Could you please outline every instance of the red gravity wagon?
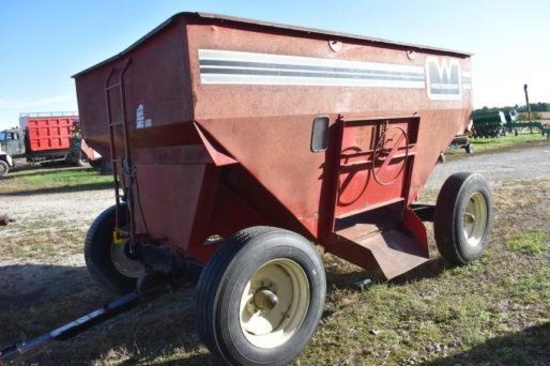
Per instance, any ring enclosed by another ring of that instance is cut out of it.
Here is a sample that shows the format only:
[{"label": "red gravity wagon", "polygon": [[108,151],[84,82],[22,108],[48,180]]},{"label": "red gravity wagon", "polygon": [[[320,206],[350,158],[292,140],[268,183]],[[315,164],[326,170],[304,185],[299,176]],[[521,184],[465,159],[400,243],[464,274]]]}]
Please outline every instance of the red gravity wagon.
[{"label": "red gravity wagon", "polygon": [[322,313],[326,289],[325,269],[316,245],[367,270],[374,277],[390,280],[429,260],[427,232],[423,221],[433,221],[436,243],[443,257],[459,266],[479,257],[486,246],[492,219],[491,195],[485,179],[476,173],[457,173],[446,180],[435,205],[414,204],[439,158],[456,134],[463,131],[471,118],[471,56],[461,52],[324,31],[207,14],[178,13],[118,55],[75,75],[81,126],[86,142],[113,161],[117,202],[98,217],[89,230],[85,245],[86,263],[93,277],[105,286],[122,294],[133,290],[149,274],[162,273],[164,277],[198,277],[197,329],[205,345],[227,364],[287,364],[304,349],[314,333]]}]

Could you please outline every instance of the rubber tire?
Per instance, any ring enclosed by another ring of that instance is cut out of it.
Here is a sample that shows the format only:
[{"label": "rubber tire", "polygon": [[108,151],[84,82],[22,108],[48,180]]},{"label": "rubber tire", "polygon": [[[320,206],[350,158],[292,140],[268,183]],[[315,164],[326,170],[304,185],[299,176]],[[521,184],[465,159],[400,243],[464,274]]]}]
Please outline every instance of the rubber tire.
[{"label": "rubber tire", "polygon": [[[447,260],[455,265],[464,265],[479,258],[483,253],[488,243],[493,219],[492,200],[490,190],[486,181],[481,174],[464,172],[451,175],[445,182],[440,191],[437,201],[434,214],[434,231],[436,243],[440,254]],[[463,231],[463,219],[465,210],[468,203],[473,194],[479,192],[484,196],[487,207],[487,220],[484,231],[477,246],[473,247],[469,245]]]},{"label": "rubber tire", "polygon": [[0,178],[1,178],[5,176],[9,173],[10,168],[8,164],[8,163],[4,162],[6,161],[0,160]]},{"label": "rubber tire", "polygon": [[[85,241],[84,251],[86,264],[90,274],[96,281],[106,288],[118,294],[125,294],[135,289],[137,282],[137,278],[129,277],[123,274],[117,270],[112,261],[110,251],[111,245],[114,245],[112,241],[113,230],[116,222],[116,206],[113,205],[101,213],[95,220],[88,231]],[[122,215],[121,220],[126,221],[127,210],[122,210]]]},{"label": "rubber tire", "polygon": [[[326,291],[325,271],[320,257],[314,246],[301,236],[286,230],[267,227],[253,227],[239,232],[215,252],[202,271],[198,284],[197,309],[197,329],[204,344],[226,364],[235,365],[286,365],[299,355],[307,345],[316,329],[322,314]],[[309,307],[301,326],[292,337],[279,347],[264,349],[256,347],[247,340],[241,330],[239,311],[240,300],[245,286],[252,275],[264,264],[271,260],[280,258],[289,258],[300,264],[308,277],[311,292]]]}]

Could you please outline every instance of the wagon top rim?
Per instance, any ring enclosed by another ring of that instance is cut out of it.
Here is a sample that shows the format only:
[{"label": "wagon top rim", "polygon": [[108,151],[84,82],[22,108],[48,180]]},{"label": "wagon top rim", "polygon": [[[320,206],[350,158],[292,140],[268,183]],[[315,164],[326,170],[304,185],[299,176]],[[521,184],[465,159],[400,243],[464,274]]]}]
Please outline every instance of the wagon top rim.
[{"label": "wagon top rim", "polygon": [[118,54],[103,61],[72,76],[74,78],[100,67],[127,54],[134,49],[158,33],[172,24],[182,19],[191,24],[197,24],[204,23],[224,25],[237,25],[275,32],[293,33],[304,36],[315,37],[327,37],[327,40],[365,42],[375,46],[379,46],[397,48],[403,48],[408,51],[421,52],[427,52],[464,58],[472,57],[473,53],[443,48],[410,43],[396,41],[380,38],[363,36],[354,34],[298,26],[250,19],[217,14],[198,12],[181,12],[174,15],[135,42]]}]

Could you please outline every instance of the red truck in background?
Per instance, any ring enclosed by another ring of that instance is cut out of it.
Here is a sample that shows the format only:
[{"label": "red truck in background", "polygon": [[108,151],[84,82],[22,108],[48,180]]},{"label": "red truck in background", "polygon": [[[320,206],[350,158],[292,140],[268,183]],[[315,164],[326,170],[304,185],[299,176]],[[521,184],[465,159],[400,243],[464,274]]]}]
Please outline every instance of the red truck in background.
[{"label": "red truck in background", "polygon": [[0,177],[4,176],[16,165],[15,161],[24,158],[29,163],[64,160],[76,165],[82,165],[88,162],[96,161],[102,157],[87,145],[80,135],[79,120],[78,114],[73,112],[52,112],[48,113],[24,113],[20,115],[19,127],[0,131]]}]

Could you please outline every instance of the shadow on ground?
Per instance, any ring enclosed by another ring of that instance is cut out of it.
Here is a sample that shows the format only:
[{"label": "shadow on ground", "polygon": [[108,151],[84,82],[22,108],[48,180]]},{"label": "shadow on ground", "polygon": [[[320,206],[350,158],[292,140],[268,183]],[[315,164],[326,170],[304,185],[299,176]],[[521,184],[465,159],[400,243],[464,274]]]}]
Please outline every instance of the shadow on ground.
[{"label": "shadow on ground", "polygon": [[[25,364],[54,365],[87,365],[98,359],[107,364],[133,365],[140,364],[173,365],[177,364],[196,365],[216,365],[220,362],[202,346],[195,325],[195,289],[186,289],[167,294],[150,303],[144,304],[103,323],[68,341],[57,343],[43,353],[32,358]],[[95,284],[85,267],[45,265],[9,265],[0,267],[0,325],[0,347],[10,346],[14,341],[29,340],[100,307],[115,297]],[[539,361],[550,359],[550,322],[528,328],[520,332],[494,338],[463,353],[435,359],[426,365],[529,364],[544,364]],[[398,286],[414,280],[437,277],[447,268],[445,261],[439,257],[390,282]],[[364,272],[336,273],[329,269],[327,275],[330,286],[352,288],[367,276]]]},{"label": "shadow on ground", "polygon": [[430,366],[443,365],[534,365],[548,365],[550,361],[550,322],[529,327],[519,332],[493,338],[465,352],[450,356],[436,359],[425,364]]},{"label": "shadow on ground", "polygon": [[[67,341],[54,343],[42,353],[27,360],[17,360],[21,364],[58,365],[89,365],[95,360],[110,360],[122,365],[149,364],[176,364],[184,362],[191,365],[214,365],[218,363],[217,359],[208,353],[201,344],[195,328],[195,289],[185,289],[164,295],[152,302],[140,304],[135,308],[103,323]],[[0,267],[0,331],[0,349],[10,346],[17,341],[27,341],[46,333],[101,307],[116,297],[95,284],[85,267],[46,265],[10,265]],[[184,356],[189,358],[180,361]]]},{"label": "shadow on ground", "polygon": [[[401,286],[413,281],[438,277],[441,273],[450,268],[449,264],[441,257],[437,257],[428,261],[413,269],[391,280],[387,283],[394,285]],[[327,291],[329,293],[335,289],[341,288],[360,289],[371,283],[378,282],[385,282],[373,279],[368,272],[361,270],[344,273],[334,273],[329,268],[327,271],[327,280],[328,284]]]}]

